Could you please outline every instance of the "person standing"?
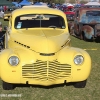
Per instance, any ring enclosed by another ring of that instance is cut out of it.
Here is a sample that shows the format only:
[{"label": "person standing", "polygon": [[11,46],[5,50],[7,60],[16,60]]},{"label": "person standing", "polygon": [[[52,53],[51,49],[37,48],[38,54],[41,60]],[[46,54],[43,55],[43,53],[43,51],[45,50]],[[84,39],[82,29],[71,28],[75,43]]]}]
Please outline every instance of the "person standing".
[{"label": "person standing", "polygon": [[4,13],[7,9],[6,4],[4,7],[3,5]]},{"label": "person standing", "polygon": [[4,45],[5,35],[5,31],[3,31],[2,24],[0,21],[0,50],[4,49]]}]

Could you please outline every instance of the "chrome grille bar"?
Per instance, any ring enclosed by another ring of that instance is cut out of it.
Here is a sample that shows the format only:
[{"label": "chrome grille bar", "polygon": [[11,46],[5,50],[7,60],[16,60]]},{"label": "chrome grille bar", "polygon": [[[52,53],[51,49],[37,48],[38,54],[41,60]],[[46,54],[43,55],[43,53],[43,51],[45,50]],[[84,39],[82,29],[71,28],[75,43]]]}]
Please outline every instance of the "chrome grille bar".
[{"label": "chrome grille bar", "polygon": [[39,80],[45,80],[43,81],[48,80],[52,80],[50,81],[58,79],[65,77],[70,77],[71,73],[71,65],[67,64],[62,64],[56,60],[52,61],[45,61],[37,60],[35,63],[31,64],[27,64],[23,66],[22,67],[22,76],[23,78],[27,78]]}]

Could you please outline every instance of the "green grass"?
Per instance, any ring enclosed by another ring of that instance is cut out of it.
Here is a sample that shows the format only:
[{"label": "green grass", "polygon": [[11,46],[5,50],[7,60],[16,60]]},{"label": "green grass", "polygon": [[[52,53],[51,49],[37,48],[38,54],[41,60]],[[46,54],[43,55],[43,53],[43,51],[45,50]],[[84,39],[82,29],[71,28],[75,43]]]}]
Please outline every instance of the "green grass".
[{"label": "green grass", "polygon": [[[72,46],[84,49],[89,49],[86,51],[90,54],[92,61],[92,68],[91,73],[88,79],[86,87],[82,89],[82,88],[80,89],[74,88],[73,85],[65,86],[57,86],[50,88],[38,87],[34,86],[28,87],[17,87],[13,90],[11,90],[7,91],[2,89],[1,80],[0,83],[0,95],[3,94],[21,94],[21,97],[0,97],[0,100],[100,100],[100,43],[90,42],[86,42],[82,40],[80,40],[72,36],[71,37],[71,42]],[[7,25],[7,22],[3,22],[3,24]],[[96,50],[90,50],[92,49],[98,49]]]},{"label": "green grass", "polygon": [[2,22],[3,27],[8,25],[8,21],[4,21],[4,20],[0,18],[0,22]]}]

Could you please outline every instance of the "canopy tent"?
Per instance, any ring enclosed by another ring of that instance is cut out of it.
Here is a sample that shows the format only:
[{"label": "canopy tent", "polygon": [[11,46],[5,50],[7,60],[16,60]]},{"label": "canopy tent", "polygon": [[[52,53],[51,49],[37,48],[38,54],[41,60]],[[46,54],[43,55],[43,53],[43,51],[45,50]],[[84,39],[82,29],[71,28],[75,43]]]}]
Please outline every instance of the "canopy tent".
[{"label": "canopy tent", "polygon": [[63,3],[62,5],[66,5],[67,7],[67,3]]},{"label": "canopy tent", "polygon": [[6,0],[0,0],[0,6],[6,6],[4,5],[9,6],[13,6],[15,5],[11,2]]},{"label": "canopy tent", "polygon": [[68,4],[67,6],[74,6],[72,4]]},{"label": "canopy tent", "polygon": [[31,2],[26,1],[28,0],[24,0],[18,4],[22,6],[27,5],[31,5]]},{"label": "canopy tent", "polygon": [[44,6],[42,5],[47,6],[47,4],[42,2],[38,2],[34,3],[34,5],[37,5]]},{"label": "canopy tent", "polygon": [[62,5],[63,7],[67,7],[67,3],[63,3]]},{"label": "canopy tent", "polygon": [[68,4],[67,6],[68,8],[72,8],[75,7],[71,4]]},{"label": "canopy tent", "polygon": [[44,5],[48,5],[46,3],[40,2],[40,4]]},{"label": "canopy tent", "polygon": [[19,6],[18,2],[12,2],[12,5],[13,3],[16,7],[20,7]]},{"label": "canopy tent", "polygon": [[81,4],[75,4],[74,7],[81,7]]},{"label": "canopy tent", "polygon": [[33,5],[43,5],[39,2],[37,2]]},{"label": "canopy tent", "polygon": [[89,2],[83,5],[90,6],[100,6],[100,3],[96,2]]}]

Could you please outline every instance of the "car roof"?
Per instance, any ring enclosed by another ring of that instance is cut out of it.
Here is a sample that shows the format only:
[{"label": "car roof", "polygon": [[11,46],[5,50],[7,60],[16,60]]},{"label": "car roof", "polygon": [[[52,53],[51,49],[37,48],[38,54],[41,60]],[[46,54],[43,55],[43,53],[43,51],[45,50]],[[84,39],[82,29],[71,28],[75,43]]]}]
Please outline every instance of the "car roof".
[{"label": "car roof", "polygon": [[25,14],[54,14],[58,15],[65,16],[65,13],[64,12],[60,10],[47,7],[27,7],[29,8],[26,7],[24,8],[17,9],[12,12],[12,15],[16,17],[16,16],[20,15],[18,16]]},{"label": "car roof", "polygon": [[80,8],[75,9],[77,10],[100,10],[100,8],[98,7],[84,7]]},{"label": "car roof", "polygon": [[85,7],[83,8],[79,8],[75,10],[75,14],[77,11],[81,14],[86,13],[88,11],[100,11],[100,8],[95,7],[97,8],[89,8]]}]

